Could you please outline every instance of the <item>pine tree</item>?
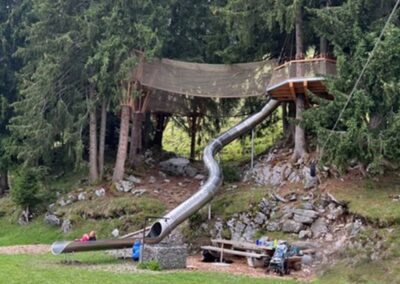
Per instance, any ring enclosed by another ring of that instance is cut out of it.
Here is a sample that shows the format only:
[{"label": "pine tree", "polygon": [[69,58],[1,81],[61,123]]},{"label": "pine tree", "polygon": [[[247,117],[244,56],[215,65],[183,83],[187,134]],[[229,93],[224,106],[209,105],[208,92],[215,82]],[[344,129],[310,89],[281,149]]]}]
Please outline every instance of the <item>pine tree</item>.
[{"label": "pine tree", "polygon": [[[341,6],[324,10],[314,11],[318,22],[318,32],[329,40],[334,45],[334,52],[337,58],[338,76],[328,82],[329,90],[336,98],[331,102],[321,102],[321,108],[308,110],[306,116],[307,123],[312,131],[318,134],[320,146],[325,145],[322,155],[323,162],[337,164],[344,170],[349,163],[358,163],[372,172],[379,172],[386,167],[391,167],[397,163],[399,146],[397,137],[399,105],[398,95],[399,91],[398,77],[400,59],[399,54],[399,30],[394,24],[398,25],[398,15],[385,34],[383,40],[374,54],[368,67],[357,89],[334,132],[330,131],[333,127],[348,98],[348,95],[352,89],[371,51],[395,1],[380,1],[355,0],[347,2]],[[330,141],[325,139],[330,135]]]}]

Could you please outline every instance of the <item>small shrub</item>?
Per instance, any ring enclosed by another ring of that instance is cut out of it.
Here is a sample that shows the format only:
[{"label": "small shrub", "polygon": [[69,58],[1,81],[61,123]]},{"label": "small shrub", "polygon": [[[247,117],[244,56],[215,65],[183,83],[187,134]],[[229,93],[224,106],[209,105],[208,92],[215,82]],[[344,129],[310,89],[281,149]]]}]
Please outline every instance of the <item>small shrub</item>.
[{"label": "small shrub", "polygon": [[160,271],[161,269],[161,268],[158,262],[154,260],[150,260],[152,261],[142,262],[140,262],[137,266],[138,269],[145,269],[155,271]]},{"label": "small shrub", "polygon": [[29,169],[26,169],[19,172],[14,181],[13,187],[11,191],[11,197],[14,202],[18,205],[25,209],[26,208],[33,210],[37,205],[39,201],[38,194],[39,189],[40,189],[39,185],[39,181],[35,172]]},{"label": "small shrub", "polygon": [[229,183],[238,182],[240,181],[240,175],[237,169],[233,167],[229,166],[223,166],[222,169],[223,174],[224,178],[224,181]]}]

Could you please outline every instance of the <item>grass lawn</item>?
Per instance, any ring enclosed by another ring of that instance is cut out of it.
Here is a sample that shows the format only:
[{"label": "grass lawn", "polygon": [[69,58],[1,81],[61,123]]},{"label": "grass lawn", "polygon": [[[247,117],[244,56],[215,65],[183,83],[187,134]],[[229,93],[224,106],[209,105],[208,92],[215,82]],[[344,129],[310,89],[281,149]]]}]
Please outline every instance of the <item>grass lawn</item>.
[{"label": "grass lawn", "polygon": [[102,253],[97,252],[95,253],[85,253],[74,255],[74,260],[80,261],[82,265],[70,265],[62,264],[63,257],[56,257],[49,255],[0,255],[0,279],[7,279],[8,284],[18,283],[43,284],[49,283],[54,284],[73,283],[78,284],[83,283],[149,283],[153,284],[162,283],[183,283],[187,284],[194,283],[229,283],[276,284],[280,283],[284,284],[301,283],[293,280],[256,278],[240,276],[234,276],[229,274],[223,273],[185,272],[152,272],[148,271],[134,272],[114,272],[120,261],[114,259]]},{"label": "grass lawn", "polygon": [[373,221],[377,221],[383,224],[400,224],[400,203],[392,200],[392,196],[400,195],[400,183],[392,180],[385,180],[377,182],[377,181],[366,180],[361,183],[352,185],[349,187],[342,187],[335,189],[334,194],[338,199],[349,202],[348,206],[351,212]]}]

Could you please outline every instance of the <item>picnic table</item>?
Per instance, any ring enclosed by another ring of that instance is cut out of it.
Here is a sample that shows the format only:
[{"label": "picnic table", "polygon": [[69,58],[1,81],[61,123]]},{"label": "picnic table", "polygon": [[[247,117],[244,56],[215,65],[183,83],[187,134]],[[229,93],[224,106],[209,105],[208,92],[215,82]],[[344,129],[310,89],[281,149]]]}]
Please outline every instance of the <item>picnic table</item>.
[{"label": "picnic table", "polygon": [[[221,239],[211,239],[212,246],[202,246],[201,249],[220,253],[220,262],[223,262],[224,255],[228,254],[233,255],[247,257],[248,263],[250,267],[264,266],[264,260],[273,256],[275,248],[271,246],[258,245],[249,242],[237,241]],[[288,258],[289,267],[296,269],[298,268],[301,262],[301,256],[293,256]]]}]

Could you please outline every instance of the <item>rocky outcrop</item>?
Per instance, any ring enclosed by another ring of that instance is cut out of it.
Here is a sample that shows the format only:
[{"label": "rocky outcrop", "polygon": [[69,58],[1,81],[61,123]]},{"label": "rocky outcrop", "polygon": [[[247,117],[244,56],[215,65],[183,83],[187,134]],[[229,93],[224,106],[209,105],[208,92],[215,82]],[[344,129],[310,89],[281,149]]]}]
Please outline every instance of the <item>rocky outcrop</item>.
[{"label": "rocky outcrop", "polygon": [[[287,183],[304,183],[304,189],[308,190],[314,188],[318,185],[318,178],[310,175],[310,163],[302,159],[295,163],[292,163],[289,158],[292,154],[292,150],[284,149],[272,149],[269,153],[259,158],[255,163],[252,169],[248,169],[244,172],[243,179],[244,182],[252,181],[261,185],[270,185],[275,187],[279,187]],[[330,176],[332,170],[325,166],[320,169],[322,177]]]},{"label": "rocky outcrop", "polygon": [[48,213],[46,213],[44,217],[44,223],[50,226],[60,226],[61,222],[61,221],[56,215]]},{"label": "rocky outcrop", "polygon": [[159,164],[161,170],[164,172],[174,176],[184,176],[195,177],[197,173],[197,169],[195,168],[191,165],[189,160],[184,158],[174,158],[164,161]]}]

